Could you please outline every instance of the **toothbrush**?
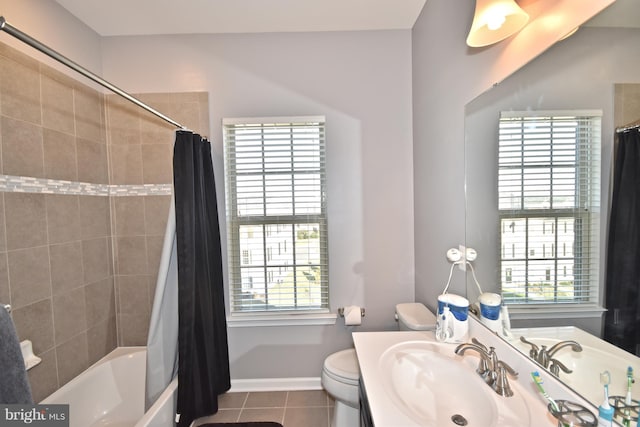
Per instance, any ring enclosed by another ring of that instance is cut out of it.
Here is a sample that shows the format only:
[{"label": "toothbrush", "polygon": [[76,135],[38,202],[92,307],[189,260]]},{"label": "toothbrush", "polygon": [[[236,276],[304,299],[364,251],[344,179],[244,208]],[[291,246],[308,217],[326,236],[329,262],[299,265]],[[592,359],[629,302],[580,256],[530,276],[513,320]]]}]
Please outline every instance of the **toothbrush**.
[{"label": "toothbrush", "polygon": [[609,392],[608,387],[610,383],[610,375],[609,371],[605,371],[600,374],[600,381],[604,388],[604,399],[603,403],[599,406],[598,411],[598,427],[612,427],[615,410],[609,403]]},{"label": "toothbrush", "polygon": [[534,381],[542,395],[548,400],[555,412],[559,412],[559,408],[556,402],[549,396],[545,390],[542,385],[543,381],[538,371],[535,371],[531,373],[531,375],[534,380]]},{"label": "toothbrush", "polygon": [[627,392],[625,400],[625,404],[627,408],[625,408],[624,412],[624,416],[623,425],[626,427],[631,427],[631,420],[629,407],[632,405],[632,398],[631,391],[632,385],[635,381],[633,377],[633,368],[630,366],[628,366],[627,371]]}]

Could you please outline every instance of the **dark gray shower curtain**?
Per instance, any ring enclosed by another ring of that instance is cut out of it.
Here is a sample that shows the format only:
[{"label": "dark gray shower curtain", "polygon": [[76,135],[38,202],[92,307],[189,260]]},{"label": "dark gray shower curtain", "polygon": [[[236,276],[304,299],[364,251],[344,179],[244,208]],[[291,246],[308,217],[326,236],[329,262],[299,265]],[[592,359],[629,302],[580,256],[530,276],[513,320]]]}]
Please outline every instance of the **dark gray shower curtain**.
[{"label": "dark gray shower curtain", "polygon": [[177,412],[180,416],[178,426],[189,426],[194,419],[216,413],[218,409],[217,396],[230,389],[230,378],[219,227],[210,143],[199,135],[180,130],[176,132],[176,139],[174,147],[174,182],[178,268],[179,331],[178,336],[179,350]]},{"label": "dark gray shower curtain", "polygon": [[604,339],[633,354],[640,355],[640,130],[635,128],[618,134],[618,144],[614,169],[614,179],[607,252],[606,287],[606,307]]}]

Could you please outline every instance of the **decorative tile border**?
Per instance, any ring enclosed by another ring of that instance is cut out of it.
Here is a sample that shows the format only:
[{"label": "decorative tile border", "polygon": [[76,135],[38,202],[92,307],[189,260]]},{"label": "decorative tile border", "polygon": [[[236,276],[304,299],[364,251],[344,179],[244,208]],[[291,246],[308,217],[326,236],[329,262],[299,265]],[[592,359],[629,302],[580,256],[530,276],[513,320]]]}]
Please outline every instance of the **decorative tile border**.
[{"label": "decorative tile border", "polygon": [[152,184],[130,185],[118,185],[98,184],[49,179],[18,176],[0,175],[0,192],[22,192],[52,194],[77,195],[100,196],[141,196],[172,195],[172,184]]}]

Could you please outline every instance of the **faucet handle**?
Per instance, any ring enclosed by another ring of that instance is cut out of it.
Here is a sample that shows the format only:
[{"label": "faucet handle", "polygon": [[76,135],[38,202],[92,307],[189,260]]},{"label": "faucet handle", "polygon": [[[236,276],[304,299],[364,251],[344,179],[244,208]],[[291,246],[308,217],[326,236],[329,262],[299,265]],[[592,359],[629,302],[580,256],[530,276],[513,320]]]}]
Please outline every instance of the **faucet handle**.
[{"label": "faucet handle", "polygon": [[558,360],[554,358],[550,359],[550,364],[549,369],[554,376],[559,377],[559,371],[560,369],[564,372],[569,374],[573,372],[572,370],[567,367],[563,363]]},{"label": "faucet handle", "polygon": [[518,377],[518,373],[506,363],[502,361],[498,361],[498,365],[496,369],[496,378],[493,387],[494,391],[502,396],[506,397],[510,397],[514,394],[510,386],[508,379],[508,374],[514,377]]},{"label": "faucet handle", "polygon": [[539,347],[535,344],[525,339],[524,336],[520,336],[520,341],[531,346],[531,348],[529,354],[532,359],[536,360],[538,355],[539,349]]},{"label": "faucet handle", "polygon": [[471,339],[472,343],[473,343],[477,345],[483,349],[483,350],[488,351],[488,348],[478,340],[474,337]]},{"label": "faucet handle", "polygon": [[499,361],[498,362],[498,367],[500,368],[504,368],[505,371],[510,375],[515,378],[517,378],[519,374],[518,373],[517,371],[516,371],[505,362],[501,360]]}]

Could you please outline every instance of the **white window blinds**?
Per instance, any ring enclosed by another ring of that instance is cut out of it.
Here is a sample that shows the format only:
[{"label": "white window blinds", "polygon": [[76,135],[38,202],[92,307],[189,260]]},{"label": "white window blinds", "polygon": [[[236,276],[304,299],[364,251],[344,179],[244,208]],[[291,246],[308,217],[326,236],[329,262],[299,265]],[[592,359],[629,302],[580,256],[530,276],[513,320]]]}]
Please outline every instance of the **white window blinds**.
[{"label": "white window blinds", "polygon": [[585,304],[597,302],[598,290],[599,227],[601,111],[565,111],[561,112],[502,112],[499,125],[499,152],[498,199],[499,209],[501,282],[503,298],[508,303],[580,303]]},{"label": "white window blinds", "polygon": [[299,311],[328,312],[328,256],[325,188],[326,184],[324,117],[293,117],[287,118],[245,119],[223,119],[226,180],[228,247],[231,305],[232,312],[270,312]]}]

